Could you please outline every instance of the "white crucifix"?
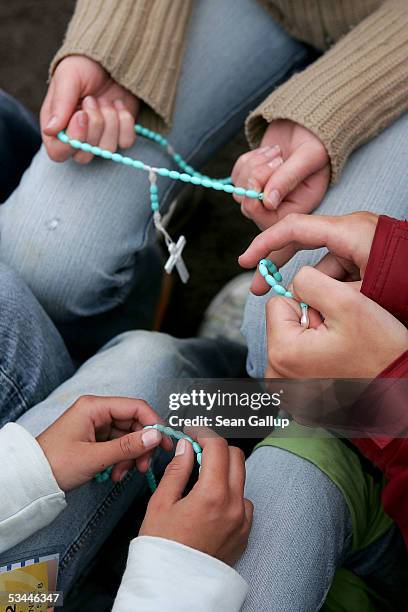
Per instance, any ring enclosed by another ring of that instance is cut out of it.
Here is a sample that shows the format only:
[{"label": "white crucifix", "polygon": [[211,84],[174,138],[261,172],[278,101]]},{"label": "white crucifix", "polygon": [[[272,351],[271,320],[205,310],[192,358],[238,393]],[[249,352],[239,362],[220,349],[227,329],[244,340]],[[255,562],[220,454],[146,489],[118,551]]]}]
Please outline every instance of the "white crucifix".
[{"label": "white crucifix", "polygon": [[171,274],[175,266],[183,284],[184,283],[187,283],[189,278],[189,273],[183,259],[182,254],[184,248],[186,244],[186,240],[184,236],[180,236],[177,243],[167,240],[166,241],[168,249],[170,255],[165,265],[165,271],[169,274]]}]

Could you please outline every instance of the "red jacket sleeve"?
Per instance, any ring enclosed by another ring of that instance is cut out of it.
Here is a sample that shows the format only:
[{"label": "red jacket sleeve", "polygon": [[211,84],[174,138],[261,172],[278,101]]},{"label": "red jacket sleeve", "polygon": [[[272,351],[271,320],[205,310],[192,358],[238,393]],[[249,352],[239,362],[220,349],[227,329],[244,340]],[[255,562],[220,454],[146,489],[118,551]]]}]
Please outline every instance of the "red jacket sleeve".
[{"label": "red jacket sleeve", "polygon": [[378,222],[361,289],[362,293],[380,305],[399,319],[406,325],[408,321],[408,222],[396,220],[386,216],[380,216]]},{"label": "red jacket sleeve", "polygon": [[[385,216],[380,216],[362,285],[361,291],[407,325],[408,319],[408,222],[395,220]],[[401,530],[405,543],[408,549],[408,438],[367,438],[352,440],[360,451],[383,471],[387,480],[382,496],[382,501],[386,512],[394,520]],[[380,374],[378,378],[408,378],[408,349]],[[402,407],[408,411],[408,398],[403,398]]]},{"label": "red jacket sleeve", "polygon": [[[384,472],[387,481],[382,494],[382,503],[387,514],[394,520],[401,530],[407,549],[408,547],[408,438],[368,438],[354,439],[353,442],[361,452]],[[385,370],[377,378],[408,378],[408,351],[406,351]],[[389,395],[390,400],[393,404],[392,408],[398,410],[402,407],[408,410],[407,398],[397,398],[398,390],[391,389]],[[399,403],[400,407],[394,405]]]}]

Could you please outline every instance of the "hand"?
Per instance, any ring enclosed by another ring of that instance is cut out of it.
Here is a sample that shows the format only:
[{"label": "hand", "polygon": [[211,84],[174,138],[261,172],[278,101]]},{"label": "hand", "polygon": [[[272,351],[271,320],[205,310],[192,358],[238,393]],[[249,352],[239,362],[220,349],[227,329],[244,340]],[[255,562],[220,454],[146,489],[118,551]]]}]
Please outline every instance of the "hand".
[{"label": "hand", "polygon": [[[334,278],[345,281],[357,281],[363,278],[367,264],[379,216],[369,212],[358,212],[338,217],[329,216],[290,214],[275,225],[257,236],[248,248],[239,258],[239,264],[245,268],[254,268],[262,258],[270,257],[278,267],[283,266],[298,250],[313,249],[326,247],[329,251],[316,266],[317,269]],[[265,294],[270,288],[258,272],[254,278],[251,289],[256,295]]]},{"label": "hand", "polygon": [[373,301],[354,289],[353,283],[344,283],[334,279],[312,267],[303,267],[293,279],[293,289],[296,300],[305,302],[322,314],[324,320],[317,323],[310,329],[306,329],[299,324],[300,306],[295,300],[279,297],[273,299],[268,302],[266,312],[267,321],[268,367],[265,377],[300,378],[374,378],[408,348],[408,331],[399,321]]},{"label": "hand", "polygon": [[90,480],[99,472],[112,465],[115,466],[111,475],[113,481],[120,481],[127,471],[136,466],[142,473],[147,470],[153,450],[160,445],[167,451],[172,451],[172,443],[167,437],[163,437],[157,430],[142,430],[142,426],[163,422],[156,413],[146,402],[137,399],[83,396],[36,439],[40,445],[49,462],[54,475],[61,489],[67,491],[79,486]]},{"label": "hand", "polygon": [[263,201],[233,196],[240,203],[243,214],[254,221],[261,230],[268,228],[290,212],[309,213],[321,202],[328,188],[330,177],[330,167],[329,158],[323,143],[312,132],[298,124],[288,120],[275,120],[268,127],[263,138],[260,148],[243,155],[238,159],[233,169],[232,176],[233,183],[237,186],[263,192],[265,196]]},{"label": "hand", "polygon": [[246,546],[252,522],[253,508],[252,503],[244,498],[245,470],[245,462],[243,452],[235,447],[229,447],[226,441],[208,430],[188,433],[197,439],[203,449],[202,464],[198,481],[188,495],[183,498],[183,493],[189,479],[194,462],[193,451],[190,443],[184,440],[179,441],[176,450],[176,456],[168,466],[156,492],[151,498],[139,535],[154,536],[176,541],[210,555],[230,565],[234,564],[242,554]]},{"label": "hand", "polygon": [[65,58],[57,65],[41,110],[40,118],[43,140],[49,156],[53,161],[62,162],[72,157],[79,163],[88,163],[94,157],[89,153],[75,151],[70,146],[60,142],[56,137],[59,131],[67,128],[67,132],[70,137],[96,145],[113,152],[119,147],[127,148],[133,145],[135,141],[134,123],[139,110],[139,101],[134,95],[114,81],[100,64],[84,56],[74,55]]}]

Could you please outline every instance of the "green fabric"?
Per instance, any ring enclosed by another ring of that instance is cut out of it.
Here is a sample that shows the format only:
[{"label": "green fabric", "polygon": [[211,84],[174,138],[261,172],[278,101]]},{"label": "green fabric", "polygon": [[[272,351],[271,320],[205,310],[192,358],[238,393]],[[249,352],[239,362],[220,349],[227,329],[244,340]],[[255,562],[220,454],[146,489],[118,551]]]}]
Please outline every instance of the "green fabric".
[{"label": "green fabric", "polygon": [[363,580],[350,571],[344,568],[340,568],[336,573],[331,587],[325,602],[322,608],[322,612],[384,612],[389,608],[386,602],[367,586]]},{"label": "green fabric", "polygon": [[[365,548],[385,534],[392,525],[392,521],[384,512],[380,498],[384,482],[376,482],[371,474],[364,470],[357,454],[339,439],[322,429],[312,429],[293,422],[285,431],[277,430],[255,447],[274,446],[295,454],[311,462],[330,478],[342,492],[351,514],[353,533],[352,543],[354,552]],[[380,599],[374,591],[367,586],[363,580],[345,568],[340,568],[336,572],[329,592],[322,610],[326,612],[385,612],[388,608],[387,603]]]},{"label": "green fabric", "polygon": [[383,482],[377,483],[372,476],[364,470],[357,454],[339,439],[320,429],[314,429],[292,422],[288,428],[274,432],[255,447],[274,446],[293,453],[311,462],[328,476],[342,492],[350,511],[353,529],[353,551],[364,549],[387,532],[392,525],[392,520],[385,514],[380,499]]}]

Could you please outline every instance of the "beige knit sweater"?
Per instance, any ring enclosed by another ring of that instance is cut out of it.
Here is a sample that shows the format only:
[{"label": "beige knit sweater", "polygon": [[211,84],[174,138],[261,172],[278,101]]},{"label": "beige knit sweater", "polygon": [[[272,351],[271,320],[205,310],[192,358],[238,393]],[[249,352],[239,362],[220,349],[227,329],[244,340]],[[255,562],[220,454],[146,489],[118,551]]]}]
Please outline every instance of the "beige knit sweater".
[{"label": "beige knit sweater", "polygon": [[[278,118],[289,119],[305,126],[317,135],[325,145],[331,160],[333,183],[337,180],[348,157],[357,147],[372,138],[408,109],[408,0],[259,0],[277,21],[293,36],[325,52],[316,62],[275,90],[249,116],[246,123],[246,133],[251,147],[259,144],[268,123]],[[101,63],[115,80],[131,91],[144,102],[139,120],[152,129],[163,130],[170,128],[189,19],[194,0],[78,0],[64,43],[51,64],[51,74],[60,60],[69,54],[83,54]]]}]

